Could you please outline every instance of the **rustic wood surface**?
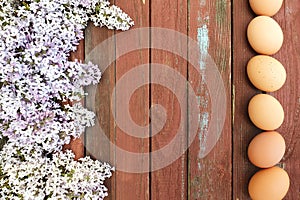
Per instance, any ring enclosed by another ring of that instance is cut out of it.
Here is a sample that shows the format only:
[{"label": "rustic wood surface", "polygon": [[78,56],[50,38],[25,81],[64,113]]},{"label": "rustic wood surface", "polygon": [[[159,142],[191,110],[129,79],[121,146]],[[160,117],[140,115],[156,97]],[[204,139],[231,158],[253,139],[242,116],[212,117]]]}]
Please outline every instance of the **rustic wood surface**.
[{"label": "rustic wood surface", "polygon": [[[72,149],[75,155],[75,160],[77,160],[85,155],[84,146],[85,137],[84,132],[80,138],[73,138],[70,143],[71,144],[64,145],[63,150],[68,149]],[[85,54],[85,47],[84,40],[82,40],[77,48],[77,50],[76,52],[72,52],[70,56],[70,59],[74,61],[75,60],[77,60],[81,62],[84,62]],[[82,100],[83,105],[84,104],[84,100]]]},{"label": "rustic wood surface", "polygon": [[205,58],[201,64],[203,58],[200,58],[200,65],[201,73],[201,77],[196,76],[192,66],[189,67],[189,80],[192,84],[200,99],[200,106],[199,104],[200,113],[198,135],[189,149],[189,199],[231,199],[232,191],[232,146],[231,123],[231,14],[231,2],[227,0],[220,0],[216,1],[190,1],[189,36],[198,42],[199,47],[202,54],[207,52],[215,62],[221,74],[224,84],[227,96],[227,102],[218,102],[227,108],[226,121],[220,138],[214,149],[204,158],[201,156],[206,150],[209,137],[215,133],[208,133],[208,126],[213,126],[211,116],[212,109],[220,110],[217,108],[212,108],[210,95],[210,91],[207,88],[206,76],[209,66],[205,65]]},{"label": "rustic wood surface", "polygon": [[[151,106],[156,105],[160,105],[165,108],[166,122],[162,130],[157,135],[156,131],[152,131],[151,135],[156,134],[151,140],[151,151],[157,151],[170,143],[177,133],[180,128],[186,133],[187,128],[186,121],[181,122],[181,117],[187,119],[187,101],[179,102],[174,93],[186,96],[187,90],[176,91],[176,88],[180,88],[180,82],[173,77],[172,80],[167,81],[172,83],[171,87],[172,91],[163,85],[153,84],[151,86]],[[183,155],[171,164],[162,169],[155,171],[151,173],[151,199],[187,199],[187,154],[183,152]],[[187,5],[187,1],[183,0],[167,0],[163,1],[157,0],[151,0],[151,27],[155,27],[166,28],[174,30],[187,35],[187,18],[188,14]],[[151,52],[151,67],[151,78],[153,79],[159,76],[163,80],[167,80],[166,77],[170,76],[166,70],[161,70],[160,75],[155,73],[155,63],[166,65],[179,72],[184,79],[187,79],[187,61],[172,53],[157,49],[153,49]],[[172,33],[169,37],[173,38],[164,38],[164,35],[158,35],[154,30],[151,35],[152,46],[156,46],[156,42],[158,38],[171,39],[173,45],[179,48],[181,54],[187,54],[187,49],[179,43],[182,41],[176,41],[176,37]],[[165,161],[170,154],[163,154],[162,152],[161,159]],[[185,144],[178,146],[178,150],[182,152]],[[152,120],[158,117],[151,113]],[[184,113],[181,112],[181,107],[184,107]],[[153,166],[156,161],[155,159],[152,163]],[[178,126],[182,123],[182,127]],[[154,130],[155,126],[151,129]]]},{"label": "rustic wood surface", "polygon": [[291,184],[290,191],[286,197],[286,199],[300,199],[300,133],[300,119],[299,121],[300,113],[300,71],[299,67],[300,63],[300,47],[299,49],[300,42],[299,33],[300,29],[298,20],[300,16],[300,2],[296,0],[284,1],[284,6],[274,18],[278,21],[282,28],[283,28],[285,39],[282,49],[275,57],[283,63],[287,71],[287,81],[282,89],[272,94],[282,103],[285,113],[285,121],[278,131],[283,135],[286,141],[287,147],[286,153],[280,165],[289,173],[291,180]]},{"label": "rustic wood surface", "polygon": [[[150,113],[149,109],[154,105],[159,104],[165,108],[167,118],[163,129],[157,134],[152,132],[151,125],[148,133],[151,139],[139,139],[128,135],[116,125],[112,113],[117,111],[110,109],[111,101],[117,101],[119,90],[114,91],[116,100],[112,98],[113,89],[119,79],[133,68],[143,64],[151,63],[146,70],[144,75],[145,80],[151,81],[151,77],[155,75],[153,69],[155,63],[164,64],[176,70],[189,81],[199,97],[199,127],[197,136],[188,150],[181,157],[165,168],[153,172],[136,174],[116,171],[113,177],[107,184],[110,190],[109,199],[250,199],[247,190],[248,181],[257,170],[247,159],[247,147],[252,138],[261,131],[250,122],[247,113],[247,105],[252,96],[261,92],[252,86],[246,75],[245,68],[247,62],[255,53],[248,44],[246,37],[246,31],[247,25],[255,16],[248,5],[248,1],[226,0],[208,1],[204,0],[190,1],[160,1],[156,0],[135,2],[118,0],[114,2],[132,16],[135,21],[135,28],[152,26],[172,29],[187,35],[193,40],[197,41],[201,51],[206,51],[216,63],[223,79],[227,97],[227,111],[225,124],[220,138],[215,147],[205,158],[201,158],[201,154],[205,151],[205,139],[210,121],[211,101],[204,77],[197,74],[194,67],[200,67],[201,71],[205,76],[205,67],[201,66],[201,58],[199,58],[199,66],[193,66],[181,57],[165,51],[154,49],[145,49],[129,53],[116,60],[104,73],[98,88],[97,101],[97,115],[102,128],[113,143],[117,146],[133,152],[146,153],[160,149],[170,142],[179,127],[180,117],[187,117],[189,112],[187,102],[178,102],[175,95],[165,87],[154,84],[144,86],[135,91],[131,99],[129,110],[135,123],[145,127],[156,117],[156,113]],[[279,130],[286,139],[287,147],[287,152],[280,165],[287,170],[291,178],[291,187],[286,199],[300,199],[300,191],[299,126],[300,98],[299,93],[299,46],[300,42],[298,36],[299,28],[296,24],[300,11],[300,4],[295,0],[285,2],[279,13],[274,17],[279,23],[284,31],[285,41],[281,51],[274,56],[286,66],[288,78],[284,87],[279,91],[272,94],[279,99],[285,109],[285,122]],[[95,133],[85,135],[88,154],[113,164],[117,163],[118,155],[114,155],[114,147],[106,143]],[[116,32],[94,27],[90,25],[86,32],[85,51],[89,52],[105,39],[113,36]],[[115,40],[115,46],[107,47],[108,51],[103,54],[110,58],[114,56],[114,52],[123,42]],[[188,118],[182,128],[188,133]],[[181,54],[189,54],[188,49],[184,49],[184,44]],[[186,107],[186,112],[181,113],[180,106]],[[173,88],[178,88],[178,83],[174,80]],[[149,43],[155,37],[150,33]],[[149,160],[149,170],[154,161]],[[162,71],[162,77],[169,74]],[[130,159],[126,161],[130,166]],[[188,91],[179,91],[185,93]]]},{"label": "rustic wood surface", "polygon": [[249,180],[257,169],[247,160],[247,147],[253,137],[260,132],[249,120],[247,109],[248,103],[252,96],[259,92],[251,84],[247,78],[246,67],[248,61],[255,53],[248,44],[246,37],[246,31],[248,23],[253,19],[255,15],[251,11],[248,4],[248,1],[239,1],[237,0],[233,2],[233,89],[233,111],[234,118],[232,134],[233,138],[233,199],[249,199],[248,190],[247,188]]},{"label": "rustic wood surface", "polygon": [[[125,160],[121,155],[115,154],[116,146],[131,152],[146,153],[160,149],[170,142],[179,127],[180,117],[186,118],[182,127],[186,132],[186,137],[189,136],[188,116],[189,111],[187,102],[178,102],[175,95],[165,87],[154,84],[142,86],[132,94],[129,109],[133,121],[140,126],[146,127],[154,121],[157,113],[150,111],[152,105],[159,104],[165,108],[166,114],[166,122],[162,130],[157,134],[152,132],[152,125],[142,134],[154,137],[141,139],[136,137],[130,136],[116,124],[114,116],[118,113],[111,106],[111,102],[117,102],[119,97],[126,91],[114,90],[117,82],[129,71],[142,64],[147,64],[143,76],[146,82],[151,80],[154,75],[154,63],[165,64],[177,71],[190,82],[199,97],[199,127],[197,136],[188,150],[178,159],[171,164],[162,169],[148,173],[128,173],[117,170],[112,177],[106,184],[109,189],[109,199],[116,200],[173,199],[210,199],[214,200],[225,199],[243,200],[250,199],[247,190],[248,181],[257,170],[247,159],[247,147],[252,138],[261,131],[250,122],[247,113],[247,105],[252,96],[261,92],[252,86],[246,75],[245,68],[247,61],[256,54],[249,45],[246,39],[246,31],[247,25],[255,16],[248,4],[248,0],[193,0],[189,1],[179,0],[167,0],[163,1],[155,0],[138,0],[134,1],[117,0],[113,2],[126,11],[135,21],[135,28],[152,26],[172,29],[184,34],[197,41],[201,51],[207,51],[217,64],[225,86],[228,101],[224,105],[227,109],[226,119],[222,134],[214,149],[204,158],[200,158],[205,148],[205,138],[210,121],[211,101],[204,78],[198,75],[193,67],[198,67],[205,72],[199,57],[199,66],[193,66],[181,57],[165,51],[154,49],[142,49],[128,53],[115,60],[103,73],[101,81],[97,88],[95,111],[100,126],[112,144],[104,140],[96,130],[88,129],[86,134],[80,140],[76,140],[66,147],[74,150],[78,158],[86,154],[114,165],[123,159],[124,163],[130,166],[132,160]],[[279,165],[288,171],[291,179],[291,187],[285,199],[290,200],[300,199],[300,161],[299,152],[300,124],[299,120],[300,110],[300,75],[299,71],[300,59],[300,29],[298,21],[300,16],[300,4],[298,0],[284,1],[282,9],[274,18],[278,21],[284,32],[285,40],[282,49],[274,56],[282,62],[287,71],[287,81],[282,89],[272,94],[279,99],[285,109],[285,121],[278,131],[286,138],[287,149],[286,154]],[[104,28],[97,28],[90,24],[85,33],[86,38],[79,46],[77,53],[71,55],[71,59],[84,60],[84,55],[88,55],[96,46],[108,38],[113,38],[114,45],[107,46],[105,52],[98,52],[103,61],[115,58],[117,48],[125,43],[115,38],[116,31],[108,30]],[[150,160],[145,159],[141,165],[148,165],[150,171],[154,164],[150,156]],[[151,44],[153,36],[149,31],[150,37],[139,36],[144,39]],[[191,54],[187,48],[181,48],[182,54]],[[174,90],[180,86],[173,80]],[[167,76],[167,72],[161,72],[162,77]],[[186,108],[184,112],[180,111],[180,106]],[[103,69],[102,63],[96,63]],[[178,91],[183,94],[189,91]],[[174,40],[174,45],[178,45]]]},{"label": "rustic wood surface", "polygon": [[[101,83],[97,87],[97,92],[95,96],[95,108],[89,107],[89,102],[87,102],[87,107],[90,109],[94,109],[96,113],[97,119],[96,119],[106,136],[110,141],[115,142],[115,128],[112,111],[109,106],[111,101],[111,95],[113,91],[115,84],[115,63],[110,64],[104,72],[103,65],[99,65],[100,69],[103,71]],[[97,132],[89,128],[86,130],[85,139],[86,154],[96,159],[99,159],[104,162],[108,162],[114,164],[114,160],[113,153],[111,145],[104,140]],[[85,54],[86,56],[99,44],[109,38],[113,37],[114,31],[102,28],[96,27],[91,24],[85,31]],[[104,61],[115,58],[115,46],[106,46],[107,52],[103,52],[102,54],[99,54]],[[115,175],[110,180],[106,182],[106,186],[110,189],[110,194],[109,198],[114,199],[116,194],[111,191],[116,191],[116,186]]]},{"label": "rustic wood surface", "polygon": [[[249,143],[254,136],[261,131],[254,127],[249,120],[247,113],[247,105],[251,97],[261,92],[254,88],[246,77],[245,67],[248,61],[255,53],[248,44],[246,39],[246,31],[247,25],[255,16],[248,5],[248,1],[243,1],[235,0],[233,3],[233,48],[234,52],[233,57],[233,82],[235,99],[234,104],[235,111],[234,116],[233,137],[233,152],[234,156],[233,163],[233,199],[248,199],[247,188],[247,184],[250,178],[258,169],[253,166],[247,159],[246,150]],[[300,60],[299,56],[300,50],[299,48],[300,40],[298,36],[300,28],[297,25],[297,19],[300,15],[300,5],[298,0],[291,0],[289,1],[284,1],[283,7],[274,17],[282,27],[285,36],[283,47],[274,57],[278,59],[285,66],[287,73],[287,80],[283,88],[276,92],[272,93],[282,104],[285,112],[285,120],[282,126],[277,130],[285,137],[287,148],[286,153],[280,165],[289,173],[291,180],[291,187],[285,199],[291,200],[300,198],[300,180],[299,133],[300,123],[299,119],[300,105],[299,96],[300,98],[299,85],[299,68]]]},{"label": "rustic wood surface", "polygon": [[[115,176],[116,186],[115,195],[116,199],[149,199],[149,173],[131,173],[116,171]],[[128,109],[135,124],[144,127],[149,124],[149,86],[146,85],[137,89],[130,99],[129,106],[123,104],[123,96],[128,94],[129,91],[125,92],[127,88],[123,89],[116,88],[115,101],[120,102],[120,104],[116,104],[116,110],[120,110],[120,107],[125,107],[126,111]],[[122,56],[116,60],[116,83],[131,70],[136,67],[143,64],[148,65],[143,71],[144,73],[139,75],[144,81],[149,82],[149,49],[141,50],[143,49],[138,49],[137,51],[131,52]],[[145,129],[142,134],[146,136],[146,138],[140,138],[128,135],[128,134],[136,131],[134,128],[128,127],[128,133],[118,127],[116,127],[116,132],[115,145],[127,151],[139,153],[149,153],[149,129]],[[130,3],[127,1],[119,0],[115,0],[115,4],[119,5],[123,9],[133,18],[137,19],[134,28],[145,27],[149,26],[149,1],[145,5],[140,1]],[[120,162],[125,163],[126,166],[131,166],[133,162],[129,159],[125,160],[122,154],[116,154],[116,163]],[[116,48],[121,47],[125,47],[131,45],[126,40],[126,36],[123,41],[120,37],[116,39]],[[125,86],[133,85],[135,81],[133,77],[122,84]],[[144,40],[145,43],[149,43],[149,37],[144,37],[144,35],[139,35],[137,41]],[[136,165],[144,165],[149,166],[149,160],[145,157],[142,161],[142,163],[136,163]],[[121,114],[117,112],[116,117],[120,123],[124,123]]]}]

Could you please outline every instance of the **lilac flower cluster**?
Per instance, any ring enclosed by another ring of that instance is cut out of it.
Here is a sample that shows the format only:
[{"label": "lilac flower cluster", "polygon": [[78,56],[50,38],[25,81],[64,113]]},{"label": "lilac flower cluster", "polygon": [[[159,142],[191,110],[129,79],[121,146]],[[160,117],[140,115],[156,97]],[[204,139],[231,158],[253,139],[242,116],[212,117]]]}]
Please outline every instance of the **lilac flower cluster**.
[{"label": "lilac flower cluster", "polygon": [[74,161],[74,154],[70,151],[62,152],[55,154],[54,153],[52,158],[45,157],[43,154],[43,150],[37,145],[22,146],[11,143],[7,143],[0,154],[1,159],[0,162],[0,199],[27,200],[40,200],[49,199],[53,200],[60,199],[64,200],[73,199],[103,199],[107,194],[107,189],[104,185],[104,180],[112,176],[111,170],[113,170],[108,164],[95,161],[88,157],[82,158],[78,161]]},{"label": "lilac flower cluster", "polygon": [[83,30],[90,19],[95,25],[124,30],[128,29],[133,23],[129,16],[115,6],[110,6],[109,1],[99,0],[8,0],[0,2],[0,23],[2,23],[0,31],[0,108],[0,137],[6,137],[18,143],[27,144],[39,143],[48,152],[61,150],[62,145],[70,142],[71,136],[77,137],[81,134],[85,127],[93,125],[94,113],[88,111],[78,103],[71,107],[65,102],[69,101],[79,101],[85,94],[82,86],[98,83],[101,73],[97,66],[91,63],[85,64],[78,61],[68,61],[69,52],[76,50],[79,40],[83,38]]},{"label": "lilac flower cluster", "polygon": [[97,65],[68,60],[71,51],[75,51],[80,40],[84,37],[83,30],[87,25],[88,21],[92,21],[96,26],[105,26],[110,29],[127,30],[133,25],[132,19],[118,7],[112,5],[106,0],[0,0],[0,130],[0,138],[7,138],[8,142],[0,153],[0,199],[103,199],[107,194],[103,181],[111,176],[111,166],[94,161],[87,157],[82,159],[78,162],[73,160],[74,156],[71,151],[59,152],[64,144],[69,143],[72,137],[79,137],[86,127],[94,124],[94,113],[86,109],[79,103],[75,103],[71,106],[68,102],[79,102],[86,94],[82,87],[92,84],[97,84],[101,78],[101,73]]}]

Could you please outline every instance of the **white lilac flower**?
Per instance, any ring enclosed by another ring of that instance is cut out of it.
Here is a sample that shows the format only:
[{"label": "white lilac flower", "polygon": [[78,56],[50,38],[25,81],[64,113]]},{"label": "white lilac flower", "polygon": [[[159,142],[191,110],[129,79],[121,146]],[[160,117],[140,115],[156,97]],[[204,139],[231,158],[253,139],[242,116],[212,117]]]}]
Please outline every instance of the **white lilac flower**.
[{"label": "white lilac flower", "polygon": [[101,73],[97,65],[68,60],[71,51],[75,51],[80,40],[84,37],[83,30],[87,25],[88,21],[92,21],[96,26],[105,26],[110,29],[127,30],[133,25],[132,19],[118,7],[110,4],[107,0],[0,0],[0,135],[0,139],[5,137],[9,140],[0,153],[0,199],[11,200],[23,199],[27,200],[86,199],[103,199],[107,194],[107,188],[103,185],[104,180],[110,177],[112,168],[107,164],[94,161],[88,157],[83,158],[78,161],[74,161],[74,155],[71,151],[59,152],[64,144],[69,143],[72,137],[79,137],[86,127],[94,124],[94,113],[86,109],[79,103],[74,103],[70,107],[69,102],[78,102],[86,95],[82,86],[99,83]]},{"label": "white lilac flower", "polygon": [[107,189],[104,184],[104,180],[111,177],[113,168],[111,168],[108,164],[95,161],[88,157],[83,158],[78,161],[74,161],[74,154],[69,150],[65,152],[60,152],[52,155],[52,157],[47,157],[44,151],[40,146],[34,145],[21,145],[8,142],[0,153],[1,160],[0,161],[0,199],[25,199],[29,200],[44,199],[61,199],[65,200],[70,199],[103,199],[107,194]]},{"label": "white lilac flower", "polygon": [[27,144],[39,143],[49,152],[60,150],[63,145],[69,142],[71,137],[78,137],[86,126],[93,125],[93,114],[81,106],[69,107],[63,102],[72,101],[78,101],[86,95],[82,87],[92,84],[97,84],[101,76],[98,66],[91,63],[84,64],[79,61],[68,61],[70,51],[75,51],[79,41],[84,38],[83,31],[90,19],[96,25],[115,29],[126,30],[133,25],[132,19],[119,8],[104,0],[0,0],[0,37],[0,121],[2,125],[0,129],[0,137],[7,137],[12,141]]}]

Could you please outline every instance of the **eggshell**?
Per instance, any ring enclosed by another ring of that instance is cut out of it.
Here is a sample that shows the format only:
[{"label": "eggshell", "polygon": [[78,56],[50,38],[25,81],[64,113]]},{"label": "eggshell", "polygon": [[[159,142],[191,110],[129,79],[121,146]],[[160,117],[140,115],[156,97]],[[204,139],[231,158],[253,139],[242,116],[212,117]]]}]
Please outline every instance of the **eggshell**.
[{"label": "eggshell", "polygon": [[276,131],[273,131],[269,132],[264,132],[259,134],[255,137],[253,139],[249,145],[248,150],[248,157],[252,164],[253,164],[258,167],[263,168],[268,168],[273,166],[279,163],[279,161],[283,158],[285,151],[286,147],[284,138],[277,132]]},{"label": "eggshell", "polygon": [[277,22],[273,19],[271,17],[265,16],[258,16],[251,21],[248,26],[247,33],[248,40],[250,44],[255,51],[260,54],[270,55],[274,54],[279,51],[283,43],[283,33],[281,28]]},{"label": "eggshell", "polygon": [[286,71],[282,64],[279,61],[272,57],[264,55],[257,55],[259,56],[255,56],[249,60],[247,67],[247,72],[249,79],[254,86],[259,89],[263,91],[269,92],[273,92],[279,90],[284,84],[286,80]]},{"label": "eggshell", "polygon": [[276,14],[280,9],[282,7],[283,1],[284,0],[249,0],[250,5],[253,11],[258,15],[272,16]]},{"label": "eggshell", "polygon": [[284,198],[288,191],[290,183],[289,177],[286,171],[278,167],[271,167],[273,168],[264,169],[256,173],[251,179],[248,186],[248,190],[252,200],[280,200]]},{"label": "eggshell", "polygon": [[251,99],[248,106],[248,111],[250,119],[253,123],[255,125],[259,128],[263,130],[274,130],[281,126],[284,120],[284,111],[279,101],[275,98],[270,95],[266,94],[258,94]]}]

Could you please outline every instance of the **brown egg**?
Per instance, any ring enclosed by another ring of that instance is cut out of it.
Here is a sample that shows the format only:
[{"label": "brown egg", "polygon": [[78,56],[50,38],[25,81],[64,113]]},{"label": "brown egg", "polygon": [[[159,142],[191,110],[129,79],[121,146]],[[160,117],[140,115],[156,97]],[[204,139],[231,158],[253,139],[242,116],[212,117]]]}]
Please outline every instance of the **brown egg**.
[{"label": "brown egg", "polygon": [[259,89],[263,91],[269,92],[273,92],[280,89],[284,84],[286,80],[286,73],[285,69],[281,63],[277,60],[276,59],[269,56],[263,55],[258,55],[250,59],[247,66],[247,72],[249,79],[254,86]]},{"label": "brown egg", "polygon": [[247,33],[248,40],[253,49],[258,53],[267,55],[271,55],[274,54],[279,51],[283,43],[283,33],[281,28],[277,22],[273,19],[271,17],[265,16],[258,16],[251,21],[248,26]]},{"label": "brown egg", "polygon": [[280,9],[282,5],[283,1],[284,0],[249,0],[250,5],[253,11],[258,15],[272,16],[276,14]]},{"label": "brown egg", "polygon": [[285,151],[286,147],[284,138],[277,132],[273,131],[269,132],[264,132],[259,134],[255,137],[254,138],[249,145],[248,150],[248,157],[251,162],[256,166],[262,168],[268,168],[273,166],[279,163],[279,161],[283,158]]},{"label": "brown egg", "polygon": [[286,171],[278,167],[271,167],[273,168],[264,169],[256,173],[251,179],[248,186],[248,190],[252,200],[280,200],[284,198],[288,191],[290,183],[289,177]]},{"label": "brown egg", "polygon": [[270,95],[266,94],[258,94],[251,99],[248,106],[248,110],[249,116],[254,125],[263,130],[274,130],[280,127],[283,122],[284,118],[284,111],[279,101],[275,98]]}]

